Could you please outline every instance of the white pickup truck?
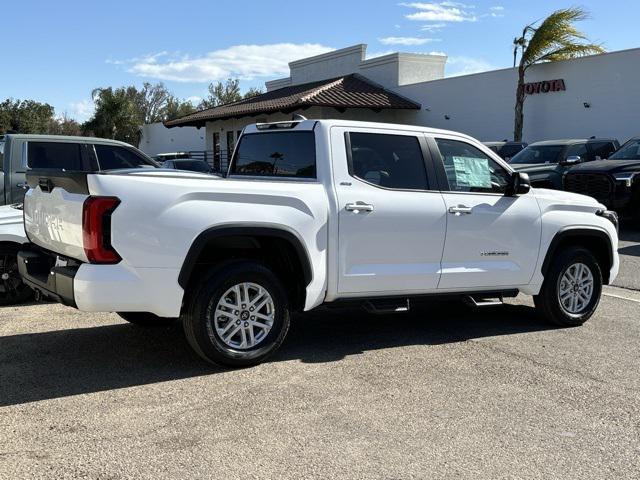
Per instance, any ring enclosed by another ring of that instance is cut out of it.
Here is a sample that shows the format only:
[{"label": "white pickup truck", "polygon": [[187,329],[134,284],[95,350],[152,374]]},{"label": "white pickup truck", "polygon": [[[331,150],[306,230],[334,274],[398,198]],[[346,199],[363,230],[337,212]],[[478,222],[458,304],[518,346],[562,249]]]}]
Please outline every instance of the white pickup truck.
[{"label": "white pickup truck", "polygon": [[26,175],[30,188],[25,197],[25,228],[32,245],[19,253],[19,269],[27,283],[48,296],[85,311],[116,311],[125,319],[136,324],[158,324],[180,317],[189,343],[198,354],[210,362],[240,367],[260,362],[280,346],[288,330],[290,311],[305,311],[329,302],[360,301],[374,311],[407,310],[413,297],[457,295],[479,304],[521,292],[533,296],[540,313],[557,324],[571,326],[583,324],[597,308],[603,284],[613,281],[619,271],[617,217],[592,198],[553,190],[530,190],[526,174],[517,173],[480,142],[460,133],[410,126],[335,120],[306,120],[246,126],[232,159],[227,179],[191,172],[152,170],[127,170],[91,173],[32,170]]}]

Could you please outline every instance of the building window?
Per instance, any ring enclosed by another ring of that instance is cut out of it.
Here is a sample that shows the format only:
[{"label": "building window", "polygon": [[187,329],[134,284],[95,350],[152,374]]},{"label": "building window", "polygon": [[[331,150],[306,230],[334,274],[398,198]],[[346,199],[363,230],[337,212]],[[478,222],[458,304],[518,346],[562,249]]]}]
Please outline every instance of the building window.
[{"label": "building window", "polygon": [[228,130],[226,135],[227,145],[227,161],[230,159],[233,153],[234,148],[235,144],[234,135],[234,131],[230,130]]},{"label": "building window", "polygon": [[213,132],[213,166],[215,171],[220,171],[220,154],[221,150],[220,143],[220,132]]}]

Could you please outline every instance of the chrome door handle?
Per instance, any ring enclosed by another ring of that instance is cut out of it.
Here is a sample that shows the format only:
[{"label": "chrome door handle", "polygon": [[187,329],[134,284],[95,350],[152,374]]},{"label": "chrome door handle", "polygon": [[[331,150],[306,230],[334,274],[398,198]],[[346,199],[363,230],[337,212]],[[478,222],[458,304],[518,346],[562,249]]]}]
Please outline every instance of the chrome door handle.
[{"label": "chrome door handle", "polygon": [[459,216],[463,214],[471,214],[472,212],[472,208],[463,205],[459,205],[454,207],[449,207],[448,212],[457,216]]},{"label": "chrome door handle", "polygon": [[374,206],[360,201],[359,201],[355,203],[349,203],[345,205],[345,210],[355,212],[353,213],[368,212],[373,212],[374,210]]},{"label": "chrome door handle", "polygon": [[29,187],[28,183],[19,183],[15,186],[22,189],[27,190],[29,189]]}]

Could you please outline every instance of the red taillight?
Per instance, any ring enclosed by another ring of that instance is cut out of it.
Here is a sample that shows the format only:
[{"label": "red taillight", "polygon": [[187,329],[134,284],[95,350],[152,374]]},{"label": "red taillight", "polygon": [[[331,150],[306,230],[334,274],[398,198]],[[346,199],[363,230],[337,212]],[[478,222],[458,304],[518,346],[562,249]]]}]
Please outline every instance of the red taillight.
[{"label": "red taillight", "polygon": [[85,201],[83,205],[83,245],[87,258],[90,263],[112,264],[117,263],[122,259],[111,245],[111,214],[119,204],[120,200],[115,197],[90,196]]}]

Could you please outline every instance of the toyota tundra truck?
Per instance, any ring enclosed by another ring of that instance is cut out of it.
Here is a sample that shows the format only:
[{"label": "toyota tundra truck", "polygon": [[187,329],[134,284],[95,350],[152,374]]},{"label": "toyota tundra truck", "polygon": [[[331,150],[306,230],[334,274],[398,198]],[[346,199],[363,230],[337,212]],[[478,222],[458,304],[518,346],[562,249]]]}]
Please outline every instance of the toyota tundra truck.
[{"label": "toyota tundra truck", "polygon": [[158,325],[180,318],[189,344],[205,361],[230,366],[248,366],[262,361],[282,344],[289,327],[291,312],[309,311],[321,305],[359,302],[373,312],[404,311],[420,297],[458,296],[480,306],[520,293],[532,296],[541,315],[558,325],[578,326],[592,316],[599,302],[603,285],[613,281],[619,270],[617,216],[589,196],[529,187],[527,174],[518,173],[479,141],[459,133],[414,126],[335,120],[302,120],[246,126],[235,150],[226,178],[193,172],[142,170],[52,172],[34,169],[27,173],[28,190],[24,205],[24,222],[31,246],[19,252],[19,269],[26,282],[44,295],[84,311],[110,311],[137,325]]}]

